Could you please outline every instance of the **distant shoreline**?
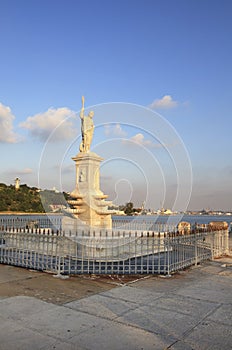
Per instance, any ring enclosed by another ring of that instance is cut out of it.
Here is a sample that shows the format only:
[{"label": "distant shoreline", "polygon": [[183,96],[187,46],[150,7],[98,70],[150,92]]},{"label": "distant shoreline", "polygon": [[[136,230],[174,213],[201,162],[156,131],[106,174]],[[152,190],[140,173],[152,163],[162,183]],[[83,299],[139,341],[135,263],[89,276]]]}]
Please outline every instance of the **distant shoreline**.
[{"label": "distant shoreline", "polygon": [[23,215],[45,215],[43,216],[48,215],[55,215],[59,216],[64,214],[60,213],[56,213],[50,212],[45,213],[35,212],[12,212],[6,211],[8,212],[2,211],[4,212],[0,212],[0,215],[20,215],[18,216]]},{"label": "distant shoreline", "polygon": [[[121,218],[132,217],[155,217],[160,216],[165,217],[182,215],[185,216],[195,216],[208,217],[213,216],[222,217],[226,216],[229,217],[231,216],[232,218],[232,213],[231,215],[227,214],[185,214],[181,213],[177,214],[176,213],[174,214],[151,214],[145,215],[147,214],[141,215],[125,215],[119,214],[113,215],[111,216],[123,217]],[[0,211],[0,215],[45,215],[57,215],[61,216],[65,215],[63,213],[53,212],[47,212],[43,213],[39,212],[24,212],[6,211]]]}]

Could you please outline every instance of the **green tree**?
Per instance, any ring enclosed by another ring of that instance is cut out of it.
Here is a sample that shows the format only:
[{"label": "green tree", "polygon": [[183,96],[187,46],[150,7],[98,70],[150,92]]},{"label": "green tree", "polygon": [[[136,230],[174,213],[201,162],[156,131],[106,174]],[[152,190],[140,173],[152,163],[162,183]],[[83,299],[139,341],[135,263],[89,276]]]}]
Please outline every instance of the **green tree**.
[{"label": "green tree", "polygon": [[127,202],[124,208],[124,211],[126,215],[132,215],[134,211],[133,208],[134,206],[132,202],[128,202],[128,204]]}]

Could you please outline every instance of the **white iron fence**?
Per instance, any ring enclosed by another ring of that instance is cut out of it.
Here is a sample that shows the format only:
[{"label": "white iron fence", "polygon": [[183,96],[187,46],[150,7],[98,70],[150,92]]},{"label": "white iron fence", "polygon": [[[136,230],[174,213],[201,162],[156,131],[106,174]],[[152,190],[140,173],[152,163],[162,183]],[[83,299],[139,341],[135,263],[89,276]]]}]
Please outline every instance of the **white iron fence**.
[{"label": "white iron fence", "polygon": [[99,274],[169,274],[187,267],[224,254],[228,253],[228,230],[193,232],[187,235],[180,235],[176,232],[170,233],[165,232],[161,233],[152,231],[85,231],[64,233],[58,230],[29,228],[2,228],[0,230],[0,263],[60,274],[86,274],[90,273]]}]

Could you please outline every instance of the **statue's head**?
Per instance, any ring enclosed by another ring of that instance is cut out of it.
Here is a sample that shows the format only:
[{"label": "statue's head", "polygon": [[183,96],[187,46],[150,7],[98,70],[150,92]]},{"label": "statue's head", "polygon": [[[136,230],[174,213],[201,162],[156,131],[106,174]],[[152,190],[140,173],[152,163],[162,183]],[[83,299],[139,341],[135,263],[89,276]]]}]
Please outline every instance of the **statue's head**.
[{"label": "statue's head", "polygon": [[89,115],[89,117],[93,118],[94,114],[93,110],[92,112],[91,110],[88,115]]}]

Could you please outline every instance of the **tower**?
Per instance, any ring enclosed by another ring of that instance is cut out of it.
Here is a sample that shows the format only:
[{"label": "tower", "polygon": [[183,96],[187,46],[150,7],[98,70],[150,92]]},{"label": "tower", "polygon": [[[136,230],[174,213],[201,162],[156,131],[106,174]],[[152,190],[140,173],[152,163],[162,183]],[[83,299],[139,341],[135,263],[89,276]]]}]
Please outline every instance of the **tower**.
[{"label": "tower", "polygon": [[16,191],[20,189],[20,179],[17,177],[15,180],[15,189]]}]

